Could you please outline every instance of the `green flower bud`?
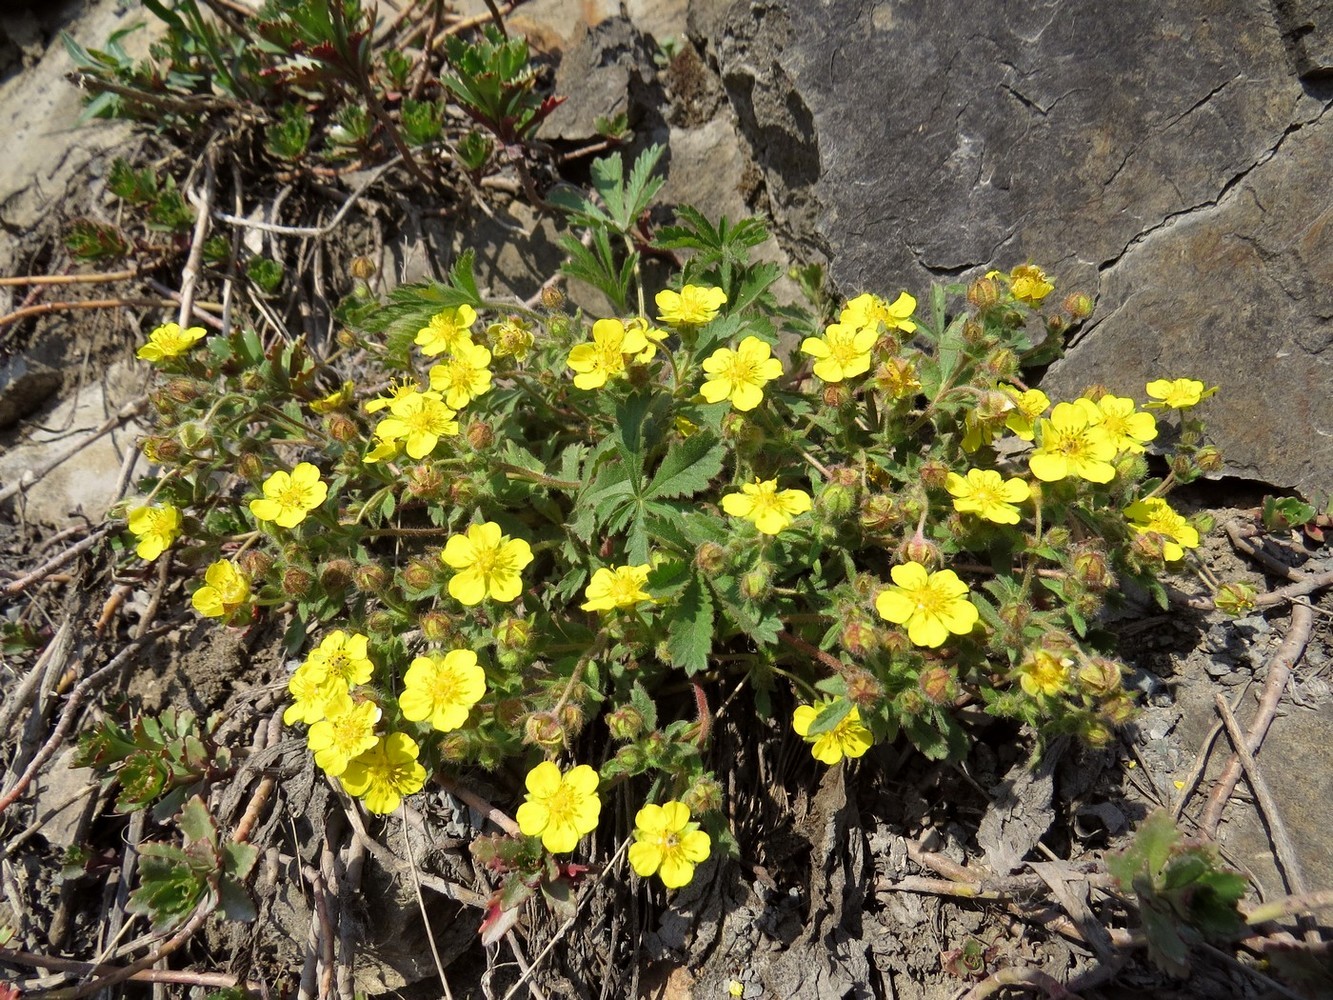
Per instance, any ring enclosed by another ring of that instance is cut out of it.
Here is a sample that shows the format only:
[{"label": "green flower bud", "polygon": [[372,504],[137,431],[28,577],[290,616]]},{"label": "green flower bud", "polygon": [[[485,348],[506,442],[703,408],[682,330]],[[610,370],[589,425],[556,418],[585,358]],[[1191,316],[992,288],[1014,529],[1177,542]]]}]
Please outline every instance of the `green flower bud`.
[{"label": "green flower bud", "polygon": [[456,635],[455,625],[451,617],[441,611],[429,611],[420,616],[418,624],[427,641],[436,644],[446,644]]},{"label": "green flower bud", "polygon": [[709,774],[698,778],[679,799],[690,811],[690,815],[695,818],[722,809],[722,788],[719,782]]},{"label": "green flower bud", "polygon": [[1255,608],[1256,588],[1244,582],[1230,582],[1222,585],[1218,590],[1214,598],[1214,605],[1219,611],[1237,617],[1244,615]]},{"label": "green flower bud", "polygon": [[389,583],[389,574],[383,567],[377,564],[363,564],[356,567],[353,573],[353,581],[358,590],[368,595],[380,594]]},{"label": "green flower bud", "polygon": [[434,563],[430,561],[417,559],[409,562],[403,570],[403,581],[411,590],[422,591],[429,589],[435,582],[435,576]]},{"label": "green flower bud", "polygon": [[632,706],[625,705],[608,714],[606,723],[611,735],[614,739],[627,741],[637,739],[642,731],[644,720],[642,714]]},{"label": "green flower bud", "polygon": [[548,751],[562,749],[565,744],[565,735],[559,721],[549,711],[530,715],[524,725],[524,743],[537,745]]},{"label": "green flower bud", "polygon": [[320,581],[322,586],[329,590],[335,591],[344,589],[351,585],[356,566],[349,560],[344,558],[330,559],[320,570]]}]

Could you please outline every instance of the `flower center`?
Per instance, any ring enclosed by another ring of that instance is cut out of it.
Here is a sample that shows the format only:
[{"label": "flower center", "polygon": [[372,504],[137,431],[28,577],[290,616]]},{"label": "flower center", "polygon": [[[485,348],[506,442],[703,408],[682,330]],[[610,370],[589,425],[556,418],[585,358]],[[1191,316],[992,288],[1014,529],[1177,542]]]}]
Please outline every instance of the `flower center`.
[{"label": "flower center", "polygon": [[915,591],[914,595],[917,613],[938,616],[949,600],[948,596],[932,583],[928,583]]},{"label": "flower center", "polygon": [[546,805],[549,812],[551,825],[556,826],[568,825],[573,822],[575,807],[574,795],[572,789],[562,783],[560,787],[546,801]]},{"label": "flower center", "polygon": [[738,354],[734,354],[722,375],[733,384],[747,383],[755,381],[756,364]]},{"label": "flower center", "polygon": [[441,672],[436,674],[430,687],[430,693],[433,701],[438,704],[443,703],[452,703],[458,701],[458,696],[456,680],[452,674]]},{"label": "flower center", "polygon": [[292,483],[278,495],[277,500],[280,505],[287,508],[302,508],[306,506],[308,495],[307,489],[299,485]]}]

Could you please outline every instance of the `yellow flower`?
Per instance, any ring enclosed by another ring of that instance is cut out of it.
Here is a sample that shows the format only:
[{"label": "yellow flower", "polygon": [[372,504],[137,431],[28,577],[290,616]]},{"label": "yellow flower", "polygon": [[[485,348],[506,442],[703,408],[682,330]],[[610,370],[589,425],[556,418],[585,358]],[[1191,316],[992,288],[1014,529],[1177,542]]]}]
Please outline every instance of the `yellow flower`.
[{"label": "yellow flower", "polygon": [[1033,441],[1035,434],[1035,423],[1050,406],[1050,400],[1041,390],[1033,389],[1020,392],[1007,386],[1004,390],[1013,400],[1016,407],[1008,413],[1005,426],[1022,440]]},{"label": "yellow flower", "polygon": [[744,996],[745,988],[743,983],[735,979],[728,980],[727,991],[729,996],[736,998],[741,998]]},{"label": "yellow flower", "polygon": [[372,701],[354,703],[346,693],[340,693],[326,704],[326,717],[311,726],[307,738],[308,748],[314,753],[316,764],[333,778],[343,774],[351,760],[375,746],[378,739],[373,729],[381,717],[381,709]]},{"label": "yellow flower", "polygon": [[1161,408],[1184,409],[1191,408],[1218,391],[1216,386],[1205,390],[1203,382],[1185,378],[1179,378],[1172,380],[1159,379],[1146,384],[1146,393],[1156,401],[1145,404],[1149,408]]},{"label": "yellow flower", "polygon": [[1041,435],[1040,446],[1029,456],[1029,465],[1034,477],[1047,482],[1059,481],[1071,475],[1096,483],[1108,483],[1116,473],[1111,463],[1116,454],[1116,448],[1107,432],[1101,426],[1092,424],[1087,411],[1072,403],[1063,402],[1056,405],[1049,419],[1040,420]]},{"label": "yellow flower", "polygon": [[620,608],[629,608],[642,601],[652,601],[653,597],[644,590],[651,566],[647,564],[597,569],[585,591],[586,602],[581,605],[583,611],[605,611]]},{"label": "yellow flower", "polygon": [[801,490],[793,489],[777,491],[777,480],[760,481],[757,477],[755,482],[742,484],[742,493],[725,494],[721,502],[723,510],[729,515],[751,520],[760,532],[769,535],[776,535],[789,525],[795,517],[810,510],[813,504],[810,495]]},{"label": "yellow flower", "polygon": [[464,535],[454,535],[449,538],[441,556],[444,563],[457,571],[448,584],[448,593],[464,605],[476,605],[487,597],[503,602],[514,601],[522,591],[520,572],[533,558],[529,544],[525,541],[504,536],[499,525],[493,522],[470,525]]},{"label": "yellow flower", "polygon": [[917,394],[922,388],[915,364],[902,358],[890,357],[878,366],[873,377],[875,385],[893,399],[900,400]]},{"label": "yellow flower", "polygon": [[876,295],[865,293],[850,300],[840,313],[839,322],[844,325],[855,327],[872,326],[878,334],[877,323],[890,330],[900,330],[906,333],[915,332],[917,326],[911,319],[917,304],[915,298],[903,291],[891,304]]},{"label": "yellow flower", "polygon": [[387,393],[371,399],[363,403],[363,410],[368,413],[373,413],[386,408],[398,400],[419,392],[419,384],[413,379],[400,382],[396,380],[390,383]]},{"label": "yellow flower", "polygon": [[601,804],[596,792],[599,781],[598,773],[587,765],[579,765],[562,775],[557,766],[549,761],[543,761],[529,772],[526,779],[527,795],[514,816],[522,833],[527,836],[540,836],[544,847],[553,854],[573,852],[580,837],[595,829],[598,823]]},{"label": "yellow flower", "polygon": [[368,637],[359,633],[348,634],[341,630],[335,630],[323,639],[317,647],[309,653],[304,665],[329,677],[337,678],[345,686],[369,683],[374,667],[368,656]]},{"label": "yellow flower", "polygon": [[679,293],[669,290],[663,290],[654,297],[659,310],[659,321],[672,325],[701,325],[711,322],[717,315],[720,309],[727,301],[726,293],[721,288],[686,284]]},{"label": "yellow flower", "polygon": [[843,324],[832,324],[827,327],[823,338],[806,338],[800,346],[800,352],[817,359],[813,369],[814,374],[826,383],[836,383],[862,374],[869,370],[872,350],[878,338],[878,331],[872,326],[855,327]]},{"label": "yellow flower", "polygon": [[482,698],[486,691],[485,674],[472,650],[456,649],[441,655],[427,655],[414,658],[404,678],[404,689],[398,700],[404,719],[415,722],[429,720],[433,728],[444,733],[459,729],[466,721],[472,707]]},{"label": "yellow flower", "polygon": [[387,440],[376,438],[373,446],[362,459],[365,464],[372,464],[397,457],[402,450],[402,439]]},{"label": "yellow flower", "polygon": [[432,356],[446,352],[455,353],[463,346],[471,344],[471,328],[477,317],[475,310],[469,305],[464,304],[456,308],[444,310],[432,317],[427,326],[418,331],[414,343],[422,348],[423,355]]},{"label": "yellow flower", "polygon": [[135,554],[147,561],[154,560],[173,543],[179,534],[182,520],[180,512],[175,506],[168,504],[159,508],[148,506],[138,507],[129,512],[127,522],[128,530],[139,539]]},{"label": "yellow flower", "polygon": [[302,522],[310,511],[321,505],[326,498],[328,487],[321,479],[319,469],[311,463],[301,462],[289,474],[284,471],[274,472],[263,484],[264,498],[252,500],[249,505],[250,511],[258,520],[275,522],[279,527],[292,528]]},{"label": "yellow flower", "polygon": [[[415,390],[392,401],[389,408],[391,416],[380,421],[374,432],[383,443],[403,440],[408,456],[419,460],[430,454],[437,445],[440,437],[456,435],[459,428],[455,411],[447,407],[438,392],[419,392]],[[370,454],[379,454],[378,447]]]},{"label": "yellow flower", "polygon": [[832,766],[845,758],[857,758],[863,755],[873,743],[873,736],[861,720],[857,708],[852,706],[846,716],[830,730],[811,736],[809,731],[818,715],[833,703],[833,699],[820,699],[812,705],[797,706],[793,716],[793,728],[796,733],[812,745],[811,750],[813,756],[822,763]]},{"label": "yellow flower", "polygon": [[205,572],[205,585],[194,592],[191,601],[193,607],[203,616],[220,618],[229,616],[250,600],[250,586],[248,578],[229,561],[221,560],[211,564]]},{"label": "yellow flower", "polygon": [[1016,266],[1011,273],[1011,290],[1015,299],[1035,307],[1039,306],[1055,287],[1041,268],[1030,264]]},{"label": "yellow flower", "polygon": [[1163,538],[1163,558],[1167,561],[1174,561],[1183,557],[1184,549],[1199,547],[1199,532],[1192,526],[1162,498],[1147,498],[1130,504],[1123,512],[1136,534],[1156,534]]},{"label": "yellow flower", "polygon": [[945,484],[946,490],[954,497],[953,506],[959,512],[976,514],[986,520],[1001,524],[1017,524],[1020,519],[1019,510],[1013,505],[1028,499],[1031,495],[1030,487],[1023,479],[1014,478],[1005,481],[999,472],[992,470],[970,469],[965,478],[953,472],[948,473]]},{"label": "yellow flower", "polygon": [[461,345],[448,362],[434,365],[429,371],[430,389],[442,394],[445,405],[456,411],[491,388],[492,373],[488,367],[491,361],[491,353],[486,347],[478,345]]},{"label": "yellow flower", "polygon": [[981,392],[975,405],[967,409],[964,419],[965,434],[961,443],[964,450],[970,452],[982,446],[991,444],[995,436],[1006,423],[1017,407],[1014,395],[1008,391],[993,389]]},{"label": "yellow flower", "polygon": [[1069,669],[1072,665],[1072,660],[1058,657],[1047,650],[1037,649],[1019,668],[1019,680],[1024,692],[1033,697],[1043,696],[1052,698],[1065,688],[1069,678]]},{"label": "yellow flower", "polygon": [[656,327],[652,327],[644,317],[636,317],[629,320],[626,324],[626,329],[630,331],[636,331],[642,334],[646,342],[646,347],[634,357],[635,363],[644,364],[652,360],[657,350],[670,335],[668,331]]},{"label": "yellow flower", "polygon": [[743,339],[737,349],[719,348],[701,364],[710,377],[701,385],[701,393],[708,403],[717,403],[728,399],[739,412],[753,409],[762,401],[764,384],[782,375],[782,364],[771,356],[771,346],[753,335]]},{"label": "yellow flower", "polygon": [[417,760],[420,748],[407,734],[395,732],[380,738],[372,748],[365,751],[348,763],[339,780],[348,793],[361,799],[371,813],[385,815],[396,810],[403,796],[415,793],[424,786],[427,774],[425,769]]},{"label": "yellow flower", "polygon": [[1145,451],[1143,444],[1154,439],[1158,433],[1154,416],[1150,413],[1138,411],[1132,399],[1113,396],[1108,394],[1095,402],[1083,397],[1074,401],[1088,413],[1090,425],[1100,426],[1107,434],[1117,451],[1139,454]]},{"label": "yellow flower", "polygon": [[323,415],[336,411],[349,403],[354,395],[354,383],[346,380],[339,389],[320,399],[311,402],[310,407],[313,412]]},{"label": "yellow flower", "polygon": [[524,360],[532,347],[534,339],[530,323],[521,317],[511,315],[505,319],[487,326],[486,334],[493,347],[493,353],[495,357],[513,356],[518,362]]},{"label": "yellow flower", "polygon": [[626,369],[625,354],[637,354],[647,349],[648,343],[641,329],[628,329],[617,319],[603,319],[594,323],[592,331],[593,342],[577,345],[571,349],[567,361],[568,367],[577,373],[573,382],[579,389],[592,389],[602,387],[608,379],[620,376]]},{"label": "yellow flower", "polygon": [[149,336],[149,342],[141,346],[136,353],[137,358],[153,363],[157,363],[175,358],[183,354],[195,343],[207,334],[203,327],[193,327],[183,330],[177,323],[169,322],[154,329]]},{"label": "yellow flower", "polygon": [[288,691],[293,697],[293,703],[284,711],[283,723],[290,726],[298,721],[310,725],[325,718],[329,703],[349,693],[347,683],[337,676],[330,676],[324,669],[311,667],[307,661],[294,672],[288,684]]},{"label": "yellow flower", "polygon": [[951,569],[931,573],[920,563],[910,562],[892,567],[891,576],[895,584],[879,594],[875,603],[881,617],[896,624],[907,624],[909,639],[916,645],[933,648],[943,645],[951,634],[964,635],[971,631],[980,616],[976,608],[968,599],[969,588]]},{"label": "yellow flower", "polygon": [[681,802],[673,800],[660,805],[649,804],[639,809],[635,818],[634,841],[628,849],[628,860],[634,871],[644,879],[657,873],[668,890],[683,887],[692,880],[696,865],[707,859],[711,848],[711,840],[708,834],[700,829],[698,822],[691,822],[689,808]]}]

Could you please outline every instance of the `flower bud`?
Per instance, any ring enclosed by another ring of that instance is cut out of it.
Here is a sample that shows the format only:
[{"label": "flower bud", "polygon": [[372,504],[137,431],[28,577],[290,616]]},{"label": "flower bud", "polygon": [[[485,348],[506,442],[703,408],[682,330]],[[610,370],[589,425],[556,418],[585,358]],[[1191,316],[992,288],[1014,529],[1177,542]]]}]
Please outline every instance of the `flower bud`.
[{"label": "flower bud", "polygon": [[913,562],[918,563],[930,570],[934,570],[940,565],[942,556],[938,545],[924,538],[918,531],[905,541],[899,548],[897,554],[900,562]]},{"label": "flower bud", "polygon": [[487,448],[493,444],[495,437],[494,431],[488,424],[480,420],[474,420],[468,424],[466,431],[466,440],[473,449],[480,450]]},{"label": "flower bud", "polygon": [[1105,554],[1098,546],[1087,545],[1076,548],[1072,561],[1072,575],[1091,591],[1105,591],[1115,582],[1110,571]]},{"label": "flower bud", "polygon": [[262,462],[258,456],[252,453],[243,453],[238,457],[236,472],[242,478],[252,483],[259,483],[265,476],[265,470]]},{"label": "flower bud", "polygon": [[576,738],[582,730],[585,722],[585,715],[581,706],[570,701],[559,708],[559,721],[563,731],[569,739]]},{"label": "flower bud", "polygon": [[880,633],[880,643],[886,655],[891,659],[899,658],[911,652],[914,648],[907,635],[899,628],[888,628]]},{"label": "flower bud", "polygon": [[852,398],[851,390],[844,382],[825,384],[822,393],[822,398],[825,405],[832,408],[839,408],[850,402]]},{"label": "flower bud", "polygon": [[1101,749],[1109,746],[1113,739],[1114,734],[1111,728],[1101,720],[1093,718],[1086,718],[1081,722],[1079,735],[1088,745],[1096,749]]},{"label": "flower bud", "polygon": [[271,556],[264,552],[253,549],[249,549],[237,556],[237,566],[252,580],[261,580],[266,576],[273,564],[273,560]]},{"label": "flower bud", "polygon": [[985,310],[995,305],[998,300],[1000,291],[998,283],[991,278],[983,277],[972,282],[967,289],[967,301],[975,308],[979,310]]},{"label": "flower bud", "polygon": [[726,551],[721,545],[711,542],[703,542],[696,551],[694,561],[695,566],[706,575],[715,576],[725,568],[727,560]]},{"label": "flower bud", "polygon": [[352,277],[356,280],[365,282],[374,277],[377,271],[375,264],[370,258],[363,255],[352,258],[349,269]]},{"label": "flower bud", "polygon": [[864,620],[853,618],[844,625],[840,637],[840,646],[855,658],[864,659],[880,649],[882,645],[881,635],[875,627]]},{"label": "flower bud", "polygon": [[153,435],[144,438],[141,446],[143,453],[148,460],[156,464],[170,464],[180,457],[182,450],[180,443],[173,438]]},{"label": "flower bud", "polygon": [[1073,321],[1083,320],[1092,314],[1094,307],[1094,301],[1087,293],[1075,292],[1067,295],[1063,301],[1063,308],[1070,316]]},{"label": "flower bud", "polygon": [[932,459],[922,463],[918,471],[919,481],[928,488],[938,489],[943,488],[951,470],[949,465],[939,460]]},{"label": "flower bud", "polygon": [[884,696],[884,688],[871,672],[863,669],[850,668],[846,670],[843,675],[847,685],[847,696],[849,701],[861,708],[867,708],[878,704]]},{"label": "flower bud", "polygon": [[1068,324],[1068,320],[1062,315],[1056,314],[1048,317],[1046,321],[1047,333],[1053,336],[1058,336],[1064,331]]},{"label": "flower bud", "polygon": [[635,708],[629,705],[624,705],[607,715],[606,722],[609,732],[614,739],[626,741],[637,739],[642,731],[644,722],[642,714]]},{"label": "flower bud", "polygon": [[1229,582],[1220,586],[1214,598],[1214,604],[1217,609],[1231,616],[1238,617],[1254,609],[1257,592],[1253,586],[1242,582]]},{"label": "flower bud", "polygon": [[197,422],[191,421],[179,426],[176,437],[187,452],[193,452],[211,446],[211,439],[205,427]]},{"label": "flower bud", "polygon": [[409,562],[403,570],[403,579],[406,586],[415,591],[423,591],[429,589],[435,582],[435,571],[432,563],[424,560],[417,559]]},{"label": "flower bud", "polygon": [[553,310],[561,309],[565,303],[565,296],[561,289],[555,284],[542,285],[540,292],[540,299],[542,304],[546,309]]},{"label": "flower bud", "polygon": [[254,369],[245,371],[241,378],[241,387],[248,393],[254,393],[263,388],[265,383],[263,375]]},{"label": "flower bud", "polygon": [[970,317],[963,324],[961,335],[964,343],[971,347],[977,347],[983,344],[988,338],[982,324]]},{"label": "flower bud", "polygon": [[1220,450],[1212,446],[1204,446],[1198,450],[1195,456],[1195,463],[1200,470],[1205,473],[1212,473],[1220,471],[1223,467],[1224,461]]},{"label": "flower bud", "polygon": [[529,713],[522,700],[517,698],[508,698],[500,701],[495,708],[495,718],[497,722],[503,729],[511,732],[520,726]]},{"label": "flower bud", "polygon": [[564,733],[559,722],[551,712],[541,712],[530,715],[524,725],[524,743],[537,745],[548,751],[564,747]]},{"label": "flower bud", "polygon": [[1104,702],[1101,708],[1106,718],[1115,725],[1122,725],[1133,719],[1137,712],[1131,696],[1123,690],[1118,694]]},{"label": "flower bud", "polygon": [[445,477],[437,466],[427,463],[421,463],[411,468],[408,472],[405,490],[409,496],[425,500],[439,499],[446,491]]},{"label": "flower bud", "polygon": [[985,361],[984,367],[989,375],[998,380],[1008,380],[1018,373],[1020,365],[1017,355],[1010,348],[1001,348],[992,352]]},{"label": "flower bud", "polygon": [[911,689],[901,691],[896,700],[899,713],[905,717],[913,717],[919,715],[926,708],[926,701],[918,691]]},{"label": "flower bud", "polygon": [[904,513],[900,504],[895,497],[881,494],[866,496],[860,507],[860,523],[866,531],[877,534],[888,534],[901,525],[904,519]]},{"label": "flower bud", "polygon": [[342,443],[347,443],[360,439],[361,431],[357,423],[344,413],[333,413],[326,417],[325,424],[328,433],[331,438]]},{"label": "flower bud", "polygon": [[521,651],[527,649],[532,636],[533,619],[509,615],[494,625],[493,634],[500,647],[508,650]]},{"label": "flower bud", "polygon": [[401,631],[394,615],[386,610],[380,609],[369,612],[366,619],[366,625],[367,631],[376,636],[386,636]]},{"label": "flower bud", "polygon": [[768,597],[771,592],[771,573],[769,567],[765,564],[761,564],[743,575],[740,581],[740,594],[748,600],[758,602]]},{"label": "flower bud", "polygon": [[419,618],[418,623],[423,635],[427,641],[436,644],[444,644],[450,641],[455,635],[455,627],[452,618],[448,615],[437,610],[433,610],[423,613]]},{"label": "flower bud", "polygon": [[358,338],[355,333],[350,330],[343,328],[337,332],[335,339],[339,346],[349,349],[353,349],[359,346]]},{"label": "flower bud", "polygon": [[468,729],[442,734],[439,738],[437,744],[442,760],[449,762],[462,762],[467,759],[470,740]]},{"label": "flower bud", "polygon": [[305,597],[309,592],[314,580],[310,573],[298,567],[290,567],[283,573],[282,588],[285,595],[294,599]]},{"label": "flower bud", "polygon": [[926,669],[921,674],[918,680],[919,687],[923,695],[927,700],[936,705],[944,705],[952,703],[957,695],[957,688],[952,673],[948,670],[939,666]]},{"label": "flower bud", "polygon": [[890,399],[904,399],[915,395],[922,388],[914,364],[908,360],[896,357],[890,357],[877,367],[872,378],[873,384]]},{"label": "flower bud", "polygon": [[164,389],[165,393],[169,398],[178,403],[188,403],[202,396],[202,388],[196,380],[185,378],[174,378],[167,383]]},{"label": "flower bud", "polygon": [[621,747],[614,758],[628,773],[633,774],[637,773],[643,769],[647,762],[645,752],[637,745],[632,744]]},{"label": "flower bud", "polygon": [[689,809],[691,817],[697,817],[722,809],[722,787],[716,779],[709,775],[700,776],[682,795],[680,801]]},{"label": "flower bud", "polygon": [[1122,675],[1120,665],[1114,661],[1104,657],[1093,657],[1090,662],[1079,670],[1077,677],[1079,684],[1091,695],[1098,698],[1106,697],[1121,689]]},{"label": "flower bud", "polygon": [[322,586],[329,590],[335,591],[344,589],[351,585],[356,566],[349,560],[345,558],[336,558],[330,560],[320,568],[320,581]]},{"label": "flower bud", "polygon": [[850,513],[854,500],[852,488],[834,483],[826,484],[818,495],[815,502],[817,510],[825,517],[832,520],[841,519]]},{"label": "flower bud", "polygon": [[356,567],[353,573],[353,582],[359,591],[368,595],[373,595],[381,593],[389,583],[389,574],[380,564],[363,564]]},{"label": "flower bud", "polygon": [[448,488],[448,497],[450,505],[457,508],[465,508],[470,506],[476,498],[477,492],[475,485],[470,479],[460,478],[450,481]]},{"label": "flower bud", "polygon": [[1003,623],[1015,631],[1021,630],[1029,618],[1031,610],[1026,604],[1019,602],[1002,603],[997,609],[998,616]]}]

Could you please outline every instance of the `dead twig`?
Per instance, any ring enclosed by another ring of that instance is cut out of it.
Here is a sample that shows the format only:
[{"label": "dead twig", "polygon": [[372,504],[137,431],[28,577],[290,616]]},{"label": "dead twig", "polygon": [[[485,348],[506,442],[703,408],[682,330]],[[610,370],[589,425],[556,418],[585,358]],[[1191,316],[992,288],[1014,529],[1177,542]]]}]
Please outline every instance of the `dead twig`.
[{"label": "dead twig", "polygon": [[[242,983],[237,976],[225,973],[194,972],[187,970],[168,970],[146,969],[126,977],[128,981],[152,983],[160,983],[217,988],[230,988],[238,986],[257,992],[261,990],[260,984],[248,982]],[[0,947],[0,962],[74,973],[81,976],[106,975],[119,970],[118,966],[99,964],[59,957],[42,955]]]},{"label": "dead twig", "polygon": [[1323,588],[1333,586],[1333,571],[1305,577],[1299,581],[1273,591],[1257,596],[1254,603],[1257,607],[1268,607],[1280,604],[1298,597],[1305,596]]},{"label": "dead twig", "polygon": [[126,269],[120,271],[101,273],[53,275],[35,275],[0,277],[0,287],[13,286],[40,286],[109,283],[137,278],[140,272],[136,269]]},{"label": "dead twig", "polygon": [[31,572],[7,585],[3,592],[6,597],[16,596],[99,543],[110,530],[110,525],[104,525],[86,538],[58,554]]},{"label": "dead twig", "polygon": [[1041,992],[1053,1000],[1080,1000],[1079,995],[1071,992],[1062,984],[1048,974],[1036,969],[1007,968],[996,971],[969,990],[962,1000],[982,1000],[995,994],[1005,987],[1016,987],[1022,989]]},{"label": "dead twig", "polygon": [[[176,301],[159,299],[128,297],[45,303],[24,307],[0,317],[0,329],[22,320],[54,312],[120,308],[126,307],[147,308],[171,308],[177,305]],[[220,309],[221,305],[212,303],[199,303],[196,308],[209,308]]]},{"label": "dead twig", "polygon": [[442,773],[436,773],[435,780],[442,788],[462,801],[471,808],[482,814],[485,818],[508,834],[517,836],[521,832],[517,824],[512,818],[479,795],[461,785]]}]

